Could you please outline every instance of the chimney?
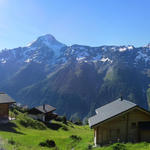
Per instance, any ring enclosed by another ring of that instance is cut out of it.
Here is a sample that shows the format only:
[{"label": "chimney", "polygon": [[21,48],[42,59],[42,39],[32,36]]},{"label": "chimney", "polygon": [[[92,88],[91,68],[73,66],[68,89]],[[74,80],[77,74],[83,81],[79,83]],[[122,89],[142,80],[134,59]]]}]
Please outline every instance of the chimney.
[{"label": "chimney", "polygon": [[45,104],[43,104],[43,110],[46,111],[45,106]]}]

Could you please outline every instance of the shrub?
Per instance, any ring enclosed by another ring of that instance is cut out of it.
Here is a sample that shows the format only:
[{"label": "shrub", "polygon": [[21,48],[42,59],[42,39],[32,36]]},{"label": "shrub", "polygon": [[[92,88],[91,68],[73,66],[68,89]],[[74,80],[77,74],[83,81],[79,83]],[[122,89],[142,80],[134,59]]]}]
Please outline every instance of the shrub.
[{"label": "shrub", "polygon": [[13,111],[16,110],[22,113],[25,113],[29,111],[29,109],[21,106],[13,105],[12,105],[10,109]]},{"label": "shrub", "polygon": [[58,117],[54,119],[57,121],[62,122],[63,121],[62,116],[56,116]]},{"label": "shrub", "polygon": [[12,145],[15,145],[17,143],[12,139],[14,138],[12,138],[8,140],[8,143]]},{"label": "shrub", "polygon": [[15,115],[19,115],[19,111],[15,109],[12,111]]},{"label": "shrub", "polygon": [[82,139],[80,136],[75,135],[71,135],[70,137],[72,140],[79,141]]},{"label": "shrub", "polygon": [[92,149],[92,145],[88,145],[88,150],[91,150]]},{"label": "shrub", "polygon": [[63,123],[66,124],[67,124],[67,120],[66,116],[63,116],[62,120],[63,118]]},{"label": "shrub", "polygon": [[88,123],[88,119],[85,119],[83,124],[86,125],[90,124]]},{"label": "shrub", "polygon": [[73,123],[77,125],[83,125],[82,120],[81,122],[80,118],[75,118],[77,119],[74,119]]},{"label": "shrub", "polygon": [[82,125],[83,124],[81,120],[77,120],[79,121],[74,122],[74,124],[78,125]]},{"label": "shrub", "polygon": [[56,146],[55,141],[51,140],[46,140],[47,146],[50,147],[55,147]]},{"label": "shrub", "polygon": [[45,147],[51,147],[49,148],[54,147],[56,146],[56,145],[54,140],[48,140],[48,139],[44,142],[40,142],[39,145]]},{"label": "shrub", "polygon": [[65,131],[68,131],[68,128],[65,126],[64,126],[61,128]]},{"label": "shrub", "polygon": [[46,143],[44,142],[40,142],[39,145],[45,147],[46,147]]},{"label": "shrub", "polygon": [[64,122],[62,123],[67,124],[67,118],[64,116],[59,116],[54,120],[61,122]]},{"label": "shrub", "polygon": [[115,150],[127,150],[126,146],[124,144],[120,143],[115,143],[117,144],[112,145],[112,149]]}]

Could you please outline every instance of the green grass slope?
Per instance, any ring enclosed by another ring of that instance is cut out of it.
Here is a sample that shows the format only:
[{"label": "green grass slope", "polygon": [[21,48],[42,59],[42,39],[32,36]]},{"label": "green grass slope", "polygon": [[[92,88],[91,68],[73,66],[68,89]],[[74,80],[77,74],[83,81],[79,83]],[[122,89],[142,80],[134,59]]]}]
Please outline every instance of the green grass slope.
[{"label": "green grass slope", "polygon": [[54,140],[56,144],[56,147],[52,149],[66,150],[69,150],[73,148],[79,150],[85,149],[89,146],[88,145],[93,143],[93,133],[91,129],[90,130],[88,126],[79,126],[72,124],[74,123],[69,122],[66,124],[61,123],[63,122],[54,121],[48,127],[44,124],[38,121],[36,121],[32,119],[21,113],[17,114],[17,119],[4,126],[5,125],[0,125],[0,136],[4,141],[4,147],[9,150],[15,149],[16,150],[46,150],[51,148],[49,148],[40,146],[39,143],[42,142],[46,141],[47,139],[52,140]]},{"label": "green grass slope", "polygon": [[[51,149],[56,150],[91,150],[89,149],[98,150],[150,150],[150,144],[148,143],[140,143],[134,144],[130,143],[124,144],[118,143],[108,146],[93,148],[93,130],[91,129],[87,126],[79,126],[69,122],[65,124],[59,121],[52,121],[52,123],[48,125],[43,124],[42,122],[36,121],[28,117],[27,115],[16,110],[12,112],[11,111],[11,115],[16,117],[16,120],[14,120],[4,125],[0,125],[0,150],[2,146],[5,150],[47,150]],[[47,147],[43,147],[39,145],[41,142],[45,142],[47,140],[52,140],[55,142],[56,146],[52,148]]]}]

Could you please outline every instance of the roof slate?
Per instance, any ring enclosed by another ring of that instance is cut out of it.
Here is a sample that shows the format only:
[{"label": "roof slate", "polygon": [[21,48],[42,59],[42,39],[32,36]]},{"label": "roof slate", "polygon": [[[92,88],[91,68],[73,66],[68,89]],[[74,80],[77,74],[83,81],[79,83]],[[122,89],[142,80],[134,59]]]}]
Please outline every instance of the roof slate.
[{"label": "roof slate", "polygon": [[137,105],[129,101],[125,100],[118,99],[114,101],[99,108],[94,111],[96,111],[96,115],[95,115],[90,118],[89,118],[88,122],[89,120],[89,126],[91,127],[102,122],[115,116],[132,108],[136,106],[137,106]]},{"label": "roof slate", "polygon": [[43,113],[51,112],[52,111],[56,110],[56,108],[54,108],[54,107],[47,104],[45,104],[45,110],[43,106],[43,105],[36,107],[34,108],[36,109]]},{"label": "roof slate", "polygon": [[4,93],[0,93],[0,104],[5,103],[15,103],[15,102],[11,97]]}]

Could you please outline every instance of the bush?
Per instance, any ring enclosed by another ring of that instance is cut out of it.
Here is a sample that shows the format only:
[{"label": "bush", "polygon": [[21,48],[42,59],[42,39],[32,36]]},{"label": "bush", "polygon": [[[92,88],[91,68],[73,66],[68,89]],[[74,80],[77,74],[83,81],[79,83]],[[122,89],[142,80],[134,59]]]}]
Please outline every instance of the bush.
[{"label": "bush", "polygon": [[57,121],[62,122],[63,121],[63,117],[61,116],[56,116],[58,117],[54,119]]},{"label": "bush", "polygon": [[18,112],[24,113],[28,112],[28,108],[24,108],[20,106],[18,106],[14,104],[10,106],[10,110],[13,112],[19,111]]},{"label": "bush", "polygon": [[65,131],[68,131],[68,128],[65,126],[64,126],[61,128]]},{"label": "bush", "polygon": [[48,147],[55,147],[56,146],[55,141],[51,140],[47,140],[46,142]]},{"label": "bush", "polygon": [[16,115],[19,115],[20,112],[18,110],[14,109],[12,112]]},{"label": "bush", "polygon": [[71,135],[70,137],[72,140],[79,141],[82,139],[80,136],[75,135]]},{"label": "bush", "polygon": [[88,145],[88,150],[91,150],[92,149],[92,145]]},{"label": "bush", "polygon": [[67,120],[66,116],[63,116],[63,123],[66,124],[67,124]]},{"label": "bush", "polygon": [[15,145],[17,143],[12,139],[14,138],[12,138],[8,140],[8,143],[12,145]]},{"label": "bush", "polygon": [[40,142],[39,145],[43,147],[46,147],[46,143],[44,142]]},{"label": "bush", "polygon": [[44,142],[40,142],[39,145],[45,147],[51,147],[49,148],[54,147],[56,146],[55,141],[51,140],[47,140]]},{"label": "bush", "polygon": [[126,146],[124,144],[120,143],[115,143],[117,144],[112,145],[112,149],[115,150],[127,150]]},{"label": "bush", "polygon": [[77,120],[79,121],[74,122],[74,124],[78,125],[82,125],[83,124],[81,120]]},{"label": "bush", "polygon": [[84,125],[88,125],[89,123],[88,124],[88,119],[85,119],[83,123]]},{"label": "bush", "polygon": [[59,116],[54,120],[61,122],[64,122],[62,123],[67,124],[67,118],[64,116]]}]

